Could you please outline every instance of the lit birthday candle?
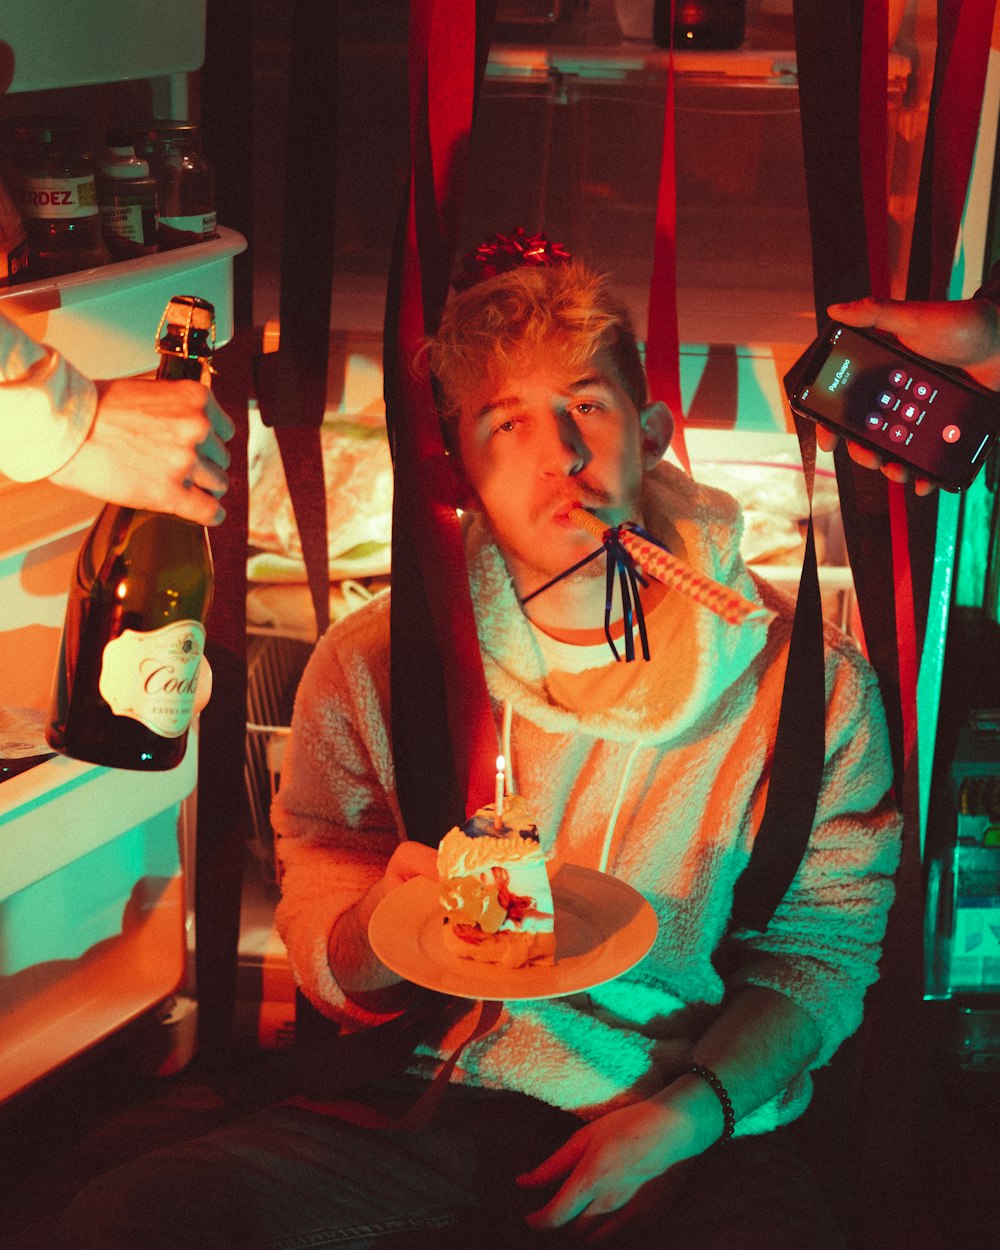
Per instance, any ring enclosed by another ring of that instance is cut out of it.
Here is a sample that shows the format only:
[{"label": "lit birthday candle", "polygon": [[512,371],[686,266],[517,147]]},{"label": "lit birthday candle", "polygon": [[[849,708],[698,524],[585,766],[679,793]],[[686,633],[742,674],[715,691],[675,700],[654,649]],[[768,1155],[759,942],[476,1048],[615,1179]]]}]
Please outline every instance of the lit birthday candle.
[{"label": "lit birthday candle", "polygon": [[495,806],[494,829],[501,830],[503,823],[503,807],[505,783],[505,761],[503,755],[499,755],[496,760],[495,795]]}]

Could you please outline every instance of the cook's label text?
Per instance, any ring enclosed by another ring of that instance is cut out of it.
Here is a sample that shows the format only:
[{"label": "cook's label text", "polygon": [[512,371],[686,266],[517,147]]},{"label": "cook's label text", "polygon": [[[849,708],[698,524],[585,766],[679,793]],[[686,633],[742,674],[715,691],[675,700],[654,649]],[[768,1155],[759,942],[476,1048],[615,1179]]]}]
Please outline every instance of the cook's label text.
[{"label": "cook's label text", "polygon": [[99,683],[100,693],[115,714],[133,718],[164,738],[177,738],[188,729],[194,711],[199,667],[204,650],[205,630],[199,622],[188,620],[174,623],[152,631],[142,632],[127,629],[105,646]]}]

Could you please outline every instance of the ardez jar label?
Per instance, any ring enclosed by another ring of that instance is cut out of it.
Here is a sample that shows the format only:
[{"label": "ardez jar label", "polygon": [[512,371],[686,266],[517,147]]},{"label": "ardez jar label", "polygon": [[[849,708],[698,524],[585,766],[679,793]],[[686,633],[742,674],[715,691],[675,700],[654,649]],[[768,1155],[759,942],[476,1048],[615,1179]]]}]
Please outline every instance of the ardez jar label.
[{"label": "ardez jar label", "polygon": [[188,729],[194,710],[199,667],[204,650],[205,630],[199,622],[189,620],[174,623],[153,631],[141,632],[128,629],[107,644],[103,654],[99,691],[115,715],[132,717],[163,738],[177,738]]},{"label": "ardez jar label", "polygon": [[20,203],[22,216],[29,218],[46,219],[70,219],[96,216],[99,212],[94,179],[92,175],[75,177],[34,177],[25,180]]}]

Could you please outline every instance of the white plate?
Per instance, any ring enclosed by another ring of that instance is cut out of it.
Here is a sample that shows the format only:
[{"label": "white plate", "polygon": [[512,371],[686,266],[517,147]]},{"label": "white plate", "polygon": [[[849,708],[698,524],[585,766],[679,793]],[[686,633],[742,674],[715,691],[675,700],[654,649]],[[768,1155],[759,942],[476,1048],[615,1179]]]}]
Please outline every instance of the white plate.
[{"label": "white plate", "polygon": [[562,863],[552,878],[555,920],[556,952],[554,965],[511,969],[460,958],[445,949],[442,936],[443,918],[437,883],[425,877],[413,878],[387,895],[373,912],[369,924],[369,937],[376,956],[390,969],[415,984],[450,995],[473,999],[527,1000],[558,997],[582,991],[612,980],[639,962],[651,947],[657,933],[657,920],[651,905],[629,885],[598,871]]}]

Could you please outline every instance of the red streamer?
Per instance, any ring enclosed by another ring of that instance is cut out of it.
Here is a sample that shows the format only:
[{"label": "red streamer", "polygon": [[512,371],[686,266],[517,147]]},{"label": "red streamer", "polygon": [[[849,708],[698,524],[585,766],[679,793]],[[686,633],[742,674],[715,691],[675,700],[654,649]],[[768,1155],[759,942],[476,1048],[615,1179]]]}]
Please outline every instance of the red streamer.
[{"label": "red streamer", "polygon": [[[672,35],[668,64],[664,128],[655,231],[653,268],[649,296],[645,362],[651,396],[668,404],[674,417],[675,426],[672,445],[683,467],[690,474],[690,464],[684,432],[684,415],[680,384],[676,233],[677,229],[675,117],[675,71],[673,41]],[[671,2],[671,30],[674,23],[675,3]]]},{"label": "red streamer", "polygon": [[[479,651],[460,529],[453,503],[441,486],[448,480],[442,434],[426,368],[416,373],[410,366],[427,333],[435,329],[447,294],[464,184],[476,75],[476,6],[461,0],[413,0],[410,9],[410,180],[396,347],[397,373],[403,409],[394,425],[396,490],[400,509],[410,527],[440,652],[449,659],[444,668],[448,724],[459,787],[467,794],[467,811],[472,812],[492,794],[496,734]],[[410,720],[410,733],[428,732],[421,724],[422,707],[407,707],[402,714]],[[394,532],[394,562],[399,549]]]},{"label": "red streamer", "polygon": [[984,85],[993,24],[994,4],[981,0],[938,0],[939,57],[944,57],[945,65],[934,115],[934,133],[931,203],[932,257],[929,298],[947,298],[956,243],[958,238],[979,127]]},{"label": "red streamer", "polygon": [[864,8],[861,59],[860,105],[861,121],[859,138],[862,190],[871,292],[877,299],[890,296],[890,272],[888,254],[888,127],[887,104],[888,74],[888,0],[867,0]]},{"label": "red streamer", "polygon": [[[888,75],[888,0],[867,0],[864,11],[861,55],[860,136],[861,177],[871,292],[877,299],[890,297],[890,277],[888,251],[888,125],[887,121]],[[914,753],[917,740],[917,698],[918,650],[908,526],[904,485],[888,484],[890,538],[893,568],[896,644],[903,745],[902,758],[904,772],[916,763]]]},{"label": "red streamer", "polygon": [[906,485],[898,483],[890,483],[888,488],[893,567],[893,574],[903,735],[903,755],[904,769],[916,766],[915,751],[918,735],[917,683],[919,666],[916,641],[913,582],[909,546],[909,532],[906,502]]}]

